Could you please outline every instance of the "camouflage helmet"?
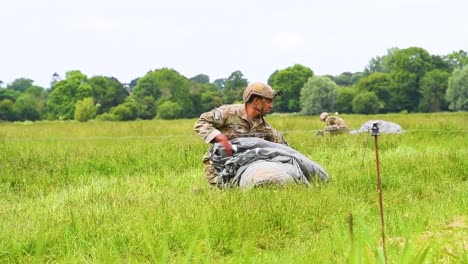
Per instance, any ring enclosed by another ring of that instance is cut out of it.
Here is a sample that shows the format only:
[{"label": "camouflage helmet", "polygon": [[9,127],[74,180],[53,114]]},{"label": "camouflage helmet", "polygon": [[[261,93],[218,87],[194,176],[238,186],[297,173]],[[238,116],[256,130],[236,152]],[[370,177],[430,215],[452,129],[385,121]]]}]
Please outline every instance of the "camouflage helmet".
[{"label": "camouflage helmet", "polygon": [[322,112],[320,115],[320,120],[324,121],[328,116],[328,113],[326,112]]},{"label": "camouflage helmet", "polygon": [[275,98],[276,94],[274,89],[270,86],[266,84],[258,82],[253,82],[255,83],[250,83],[245,89],[243,94],[243,98],[244,102],[248,102],[248,101],[252,95],[256,95],[269,99],[273,100]]}]

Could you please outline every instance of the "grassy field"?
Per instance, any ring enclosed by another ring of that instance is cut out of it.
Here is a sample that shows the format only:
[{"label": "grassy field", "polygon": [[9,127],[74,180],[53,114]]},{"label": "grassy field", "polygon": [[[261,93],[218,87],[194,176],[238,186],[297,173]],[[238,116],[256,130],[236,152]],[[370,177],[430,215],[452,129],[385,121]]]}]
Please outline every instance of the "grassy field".
[{"label": "grassy field", "polygon": [[[332,176],[329,183],[315,183],[308,187],[298,186],[223,191],[211,188],[205,183],[201,159],[208,146],[193,131],[194,120],[86,123],[68,122],[0,123],[0,263],[298,263],[383,263],[383,256],[375,161],[374,138],[367,134],[317,137],[314,132],[322,127],[318,117],[272,114],[266,120],[283,133],[291,146],[322,166]],[[375,116],[343,115],[350,127],[356,128],[369,119],[382,119],[398,123],[407,131],[403,134],[381,134],[378,138],[384,201],[386,248],[389,263],[468,263],[468,113],[440,113],[436,114],[400,114]]]}]

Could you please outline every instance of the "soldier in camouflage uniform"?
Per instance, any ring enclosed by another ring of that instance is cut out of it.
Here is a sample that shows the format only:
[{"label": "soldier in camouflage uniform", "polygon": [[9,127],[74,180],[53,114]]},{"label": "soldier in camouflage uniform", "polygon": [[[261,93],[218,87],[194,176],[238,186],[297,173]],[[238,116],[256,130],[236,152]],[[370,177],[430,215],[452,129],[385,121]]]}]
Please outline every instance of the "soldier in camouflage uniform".
[{"label": "soldier in camouflage uniform", "polygon": [[[256,82],[248,85],[244,91],[243,97],[244,104],[240,104],[224,105],[202,114],[196,122],[193,129],[203,138],[206,143],[213,143],[217,142],[221,144],[228,155],[232,155],[232,149],[229,140],[239,137],[258,137],[273,142],[288,145],[281,133],[270,126],[263,118],[271,109],[273,105],[273,101],[277,94],[272,87],[266,84]],[[205,176],[207,181],[212,185],[217,185],[218,180],[216,171],[210,162],[210,151],[213,145],[211,145],[209,151],[204,155],[203,160],[205,167]]]},{"label": "soldier in camouflage uniform", "polygon": [[346,133],[348,132],[348,128],[345,122],[342,118],[335,116],[329,116],[328,112],[323,112],[320,116],[320,120],[325,123],[325,126],[324,131],[329,133],[332,135],[336,135]]}]

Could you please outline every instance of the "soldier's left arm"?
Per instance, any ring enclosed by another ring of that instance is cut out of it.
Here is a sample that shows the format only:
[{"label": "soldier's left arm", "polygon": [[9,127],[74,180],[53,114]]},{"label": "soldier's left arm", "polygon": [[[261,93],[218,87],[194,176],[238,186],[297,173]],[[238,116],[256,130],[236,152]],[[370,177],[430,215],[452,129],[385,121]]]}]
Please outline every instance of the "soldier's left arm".
[{"label": "soldier's left arm", "polygon": [[288,144],[281,132],[277,131],[277,130],[272,128],[271,131],[267,137],[267,140],[273,142],[281,144],[288,146]]}]

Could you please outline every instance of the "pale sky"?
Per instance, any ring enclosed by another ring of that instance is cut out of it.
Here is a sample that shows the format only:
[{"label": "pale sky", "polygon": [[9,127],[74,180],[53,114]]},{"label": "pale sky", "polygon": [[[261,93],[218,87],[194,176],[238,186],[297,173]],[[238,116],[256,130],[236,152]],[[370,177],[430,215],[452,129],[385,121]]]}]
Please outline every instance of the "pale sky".
[{"label": "pale sky", "polygon": [[385,55],[391,47],[406,48],[414,46],[422,48],[434,55],[446,55],[454,51],[463,50],[468,51],[468,0],[325,0],[321,1],[305,0],[238,0],[234,1],[210,0],[0,0],[0,79],[5,85],[20,77],[32,79],[36,85],[48,88],[52,75],[55,71],[63,78],[68,70],[78,70],[90,77],[97,75],[112,76],[124,83],[143,76],[149,71],[165,67],[174,69],[188,78],[202,73],[208,75],[211,81],[220,78],[227,78],[232,72],[240,70],[249,81],[266,81],[272,72],[298,64],[311,68],[318,75],[363,71],[371,58]]}]

